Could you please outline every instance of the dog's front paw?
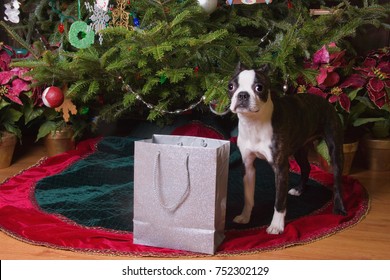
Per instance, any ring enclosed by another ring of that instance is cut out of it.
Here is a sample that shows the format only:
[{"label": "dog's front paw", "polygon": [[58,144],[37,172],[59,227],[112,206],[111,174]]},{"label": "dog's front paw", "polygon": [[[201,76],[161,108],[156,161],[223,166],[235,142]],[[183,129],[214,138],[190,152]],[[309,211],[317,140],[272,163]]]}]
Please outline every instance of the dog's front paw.
[{"label": "dog's front paw", "polygon": [[250,221],[250,217],[243,215],[238,215],[240,216],[236,216],[233,220],[233,222],[240,224],[246,224]]},{"label": "dog's front paw", "polygon": [[272,221],[270,225],[266,230],[268,234],[279,234],[283,233],[284,229],[284,225],[285,225],[284,221],[286,213],[286,210],[280,212],[275,209]]},{"label": "dog's front paw", "polygon": [[269,234],[279,234],[283,233],[284,229],[283,227],[271,225],[267,228],[266,232]]}]

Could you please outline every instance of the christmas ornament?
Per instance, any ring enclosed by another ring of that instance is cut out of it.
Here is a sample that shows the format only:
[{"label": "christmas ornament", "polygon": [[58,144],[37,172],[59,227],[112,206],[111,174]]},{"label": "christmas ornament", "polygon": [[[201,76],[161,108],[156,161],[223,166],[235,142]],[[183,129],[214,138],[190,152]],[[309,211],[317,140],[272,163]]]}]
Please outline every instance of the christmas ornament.
[{"label": "christmas ornament", "polygon": [[231,5],[236,4],[234,5],[244,4],[249,5],[259,3],[264,3],[268,4],[272,3],[272,0],[228,0],[225,2],[229,5]]},{"label": "christmas ornament", "polygon": [[117,4],[115,9],[112,10],[112,17],[111,26],[116,27],[123,27],[127,29],[129,29],[129,15],[130,13],[125,11],[127,4],[127,0],[117,0]]},{"label": "christmas ornament", "polygon": [[89,47],[94,43],[94,32],[90,30],[88,30],[88,24],[82,21],[75,21],[71,26],[69,32],[69,41],[71,44],[73,46],[81,49]]},{"label": "christmas ornament", "polygon": [[12,3],[4,4],[5,10],[5,14],[4,19],[13,23],[19,23],[20,19],[19,18],[20,11],[19,10],[20,6],[20,2],[16,0],[14,0],[10,2]]},{"label": "christmas ornament", "polygon": [[133,18],[133,22],[134,26],[139,27],[140,27],[140,23],[138,18],[135,12],[132,12],[131,14]]},{"label": "christmas ornament", "polygon": [[100,31],[106,28],[107,25],[110,18],[108,15],[107,9],[105,10],[101,8],[95,3],[93,7],[87,2],[85,2],[85,5],[88,10],[93,14],[90,18],[91,22],[92,21],[88,28],[90,30],[88,31],[94,30],[94,32],[99,34],[99,39],[100,45],[101,45],[103,41],[103,37]]},{"label": "christmas ornament", "polygon": [[158,108],[158,106],[152,104],[147,102],[143,99],[141,95],[140,95],[132,89],[130,85],[126,85],[122,80],[123,84],[123,89],[129,93],[134,94],[137,100],[138,100],[144,104],[147,108],[154,110],[162,114],[169,114],[173,115],[182,114],[184,113],[192,110],[199,105],[205,101],[206,97],[202,96],[198,101],[190,105],[186,108],[182,109],[177,109],[173,111]]},{"label": "christmas ornament", "polygon": [[109,0],[97,0],[96,3],[97,6],[101,9],[105,11],[107,11],[108,3],[109,5]]},{"label": "christmas ornament", "polygon": [[201,6],[206,13],[210,14],[216,10],[218,2],[218,0],[198,0],[199,5]]},{"label": "christmas ornament", "polygon": [[75,106],[70,98],[65,98],[64,101],[60,107],[55,108],[56,111],[60,113],[62,110],[62,116],[65,122],[69,122],[70,118],[70,115],[76,115],[78,111],[77,110],[76,106]]},{"label": "christmas ornament", "polygon": [[58,30],[60,34],[61,32],[61,35],[64,31],[64,25],[65,24],[61,23],[58,25]]},{"label": "christmas ornament", "polygon": [[50,108],[54,108],[58,107],[63,103],[64,99],[64,95],[61,89],[55,86],[50,86],[45,89],[42,95],[42,100],[45,106],[49,107]]},{"label": "christmas ornament", "polygon": [[228,105],[225,109],[225,111],[221,112],[217,111],[218,103],[215,101],[211,101],[209,105],[209,107],[210,111],[216,115],[221,116],[223,116],[229,113],[230,111],[230,109]]}]

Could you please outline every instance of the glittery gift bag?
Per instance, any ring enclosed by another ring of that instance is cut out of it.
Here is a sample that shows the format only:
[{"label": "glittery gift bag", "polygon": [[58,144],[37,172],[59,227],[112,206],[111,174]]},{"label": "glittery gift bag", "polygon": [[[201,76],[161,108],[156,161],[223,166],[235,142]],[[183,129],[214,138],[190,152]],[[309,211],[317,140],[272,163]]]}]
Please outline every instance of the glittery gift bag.
[{"label": "glittery gift bag", "polygon": [[134,244],[138,244],[211,254],[213,254],[224,239],[224,235],[230,144],[228,141],[205,138],[184,136],[153,135],[152,139],[144,140],[135,142],[134,164],[134,225],[133,230]]}]

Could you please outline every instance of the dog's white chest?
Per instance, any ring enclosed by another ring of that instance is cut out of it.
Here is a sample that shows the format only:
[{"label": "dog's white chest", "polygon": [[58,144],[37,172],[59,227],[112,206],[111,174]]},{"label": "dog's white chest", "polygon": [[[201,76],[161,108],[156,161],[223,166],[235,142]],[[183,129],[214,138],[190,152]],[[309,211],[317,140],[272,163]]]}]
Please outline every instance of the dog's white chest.
[{"label": "dog's white chest", "polygon": [[255,156],[259,158],[267,160],[269,162],[273,162],[272,151],[271,149],[272,147],[273,129],[271,123],[267,123],[260,125],[249,125],[240,123],[239,128],[239,136],[237,142],[243,157],[244,158]]}]

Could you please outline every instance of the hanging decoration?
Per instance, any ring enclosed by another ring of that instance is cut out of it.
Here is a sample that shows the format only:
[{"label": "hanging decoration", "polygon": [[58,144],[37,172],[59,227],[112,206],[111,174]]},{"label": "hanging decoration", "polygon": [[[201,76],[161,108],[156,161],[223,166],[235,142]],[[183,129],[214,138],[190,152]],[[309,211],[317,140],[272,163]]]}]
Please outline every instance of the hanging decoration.
[{"label": "hanging decoration", "polygon": [[81,49],[90,47],[94,42],[94,37],[95,35],[93,31],[89,30],[87,23],[86,23],[82,21],[75,21],[71,26],[69,32],[69,41],[71,45],[77,48]]},{"label": "hanging decoration", "polygon": [[134,11],[130,13],[133,19],[133,22],[134,26],[139,28],[140,27],[140,23],[138,18],[135,12]]},{"label": "hanging decoration", "polygon": [[127,92],[135,95],[136,99],[143,103],[148,109],[154,110],[162,114],[166,114],[175,115],[182,114],[184,113],[192,110],[205,101],[206,97],[202,96],[199,100],[194,103],[183,109],[177,109],[173,111],[158,108],[158,106],[152,104],[145,101],[140,94],[139,94],[132,89],[130,85],[124,83],[124,82],[121,77],[118,79],[122,80],[123,86],[123,90]]},{"label": "hanging decoration", "polygon": [[200,5],[207,14],[211,14],[212,13],[216,10],[218,2],[218,0],[198,0],[199,5]]},{"label": "hanging decoration", "polygon": [[55,112],[56,111],[60,113],[62,112],[62,116],[65,122],[69,122],[71,114],[72,115],[76,115],[78,111],[76,106],[74,104],[70,98],[65,98],[64,101],[59,107],[55,108]]},{"label": "hanging decoration", "polygon": [[58,26],[58,30],[60,34],[63,34],[64,30],[64,24],[62,23],[61,22]]},{"label": "hanging decoration", "polygon": [[123,27],[127,29],[129,29],[129,17],[130,13],[126,11],[128,0],[117,0],[117,4],[115,9],[112,9],[112,17],[111,26],[116,27]]},{"label": "hanging decoration", "polygon": [[5,10],[4,14],[5,12],[4,20],[9,21],[13,23],[19,23],[20,19],[19,16],[20,12],[19,10],[20,6],[20,2],[16,0],[12,0],[10,3],[4,4]]},{"label": "hanging decoration", "polygon": [[46,106],[50,108],[56,108],[63,104],[64,99],[64,95],[62,91],[59,87],[54,86],[50,86],[45,89],[42,94],[42,100],[45,106]]},{"label": "hanging decoration", "polygon": [[258,3],[264,3],[268,4],[272,3],[272,0],[228,0],[225,2],[229,5],[236,5],[243,4],[250,5]]},{"label": "hanging decoration", "polygon": [[96,3],[97,6],[101,9],[105,11],[107,11],[108,6],[109,2],[109,0],[97,0]]},{"label": "hanging decoration", "polygon": [[[103,37],[100,31],[101,31],[106,28],[107,25],[110,19],[110,18],[107,11],[107,6],[104,8],[100,8],[98,4],[96,2],[93,7],[90,3],[86,2],[85,1],[85,5],[89,12],[93,13],[94,14],[90,17],[91,23],[88,27],[88,31],[94,30],[94,32],[99,34],[99,41],[100,45],[102,45],[103,39]],[[106,5],[108,5],[108,1],[104,1]]]},{"label": "hanging decoration", "polygon": [[69,41],[71,45],[77,48],[81,49],[90,47],[94,42],[94,32],[90,30],[88,30],[88,24],[83,21],[81,21],[81,5],[80,0],[78,0],[78,20],[72,23],[69,30]]}]

